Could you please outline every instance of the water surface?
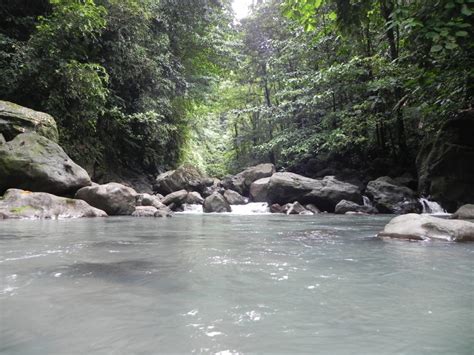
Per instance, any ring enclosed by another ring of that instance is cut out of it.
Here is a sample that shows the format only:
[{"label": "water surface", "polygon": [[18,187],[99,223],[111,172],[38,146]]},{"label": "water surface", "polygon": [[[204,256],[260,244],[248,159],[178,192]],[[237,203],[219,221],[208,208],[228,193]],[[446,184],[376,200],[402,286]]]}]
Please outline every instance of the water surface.
[{"label": "water surface", "polygon": [[373,238],[391,217],[384,216],[337,216],[333,215],[301,216],[260,215],[256,216],[179,215],[170,219],[111,218],[50,221],[0,221],[0,354],[104,354],[200,353],[243,354],[254,353],[365,354],[473,354],[474,299],[473,264],[474,244],[386,242]]}]

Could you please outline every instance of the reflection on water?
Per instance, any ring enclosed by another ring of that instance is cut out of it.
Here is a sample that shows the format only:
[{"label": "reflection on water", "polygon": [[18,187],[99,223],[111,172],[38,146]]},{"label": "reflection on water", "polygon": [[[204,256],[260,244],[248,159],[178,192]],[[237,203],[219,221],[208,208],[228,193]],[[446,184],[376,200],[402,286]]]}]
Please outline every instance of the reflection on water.
[{"label": "reflection on water", "polygon": [[390,217],[382,216],[293,216],[261,215],[255,216],[179,215],[171,219],[143,219],[121,218],[61,221],[4,221],[0,223],[0,354],[202,353],[241,354],[252,353],[388,354],[395,353],[420,354],[471,354],[473,347],[473,244],[386,242],[373,238]]}]

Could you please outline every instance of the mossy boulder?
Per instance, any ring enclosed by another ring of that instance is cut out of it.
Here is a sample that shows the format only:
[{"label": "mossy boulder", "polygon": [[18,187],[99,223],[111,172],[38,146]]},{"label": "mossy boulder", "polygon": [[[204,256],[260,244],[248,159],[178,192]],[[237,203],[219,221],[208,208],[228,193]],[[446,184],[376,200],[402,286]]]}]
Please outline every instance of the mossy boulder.
[{"label": "mossy boulder", "polygon": [[154,190],[162,194],[167,195],[174,192],[182,190],[203,192],[205,188],[212,185],[214,181],[196,168],[190,165],[184,165],[174,170],[160,174],[157,178],[154,186]]},{"label": "mossy boulder", "polygon": [[95,207],[105,211],[110,215],[130,215],[134,212],[136,208],[137,192],[131,188],[121,184],[112,182],[107,184],[101,185],[96,184],[92,186],[85,187],[76,192],[75,198],[83,200]]},{"label": "mossy boulder", "polygon": [[58,142],[58,130],[54,118],[48,114],[30,109],[7,101],[0,101],[0,133],[4,136],[7,141],[11,140],[19,134],[30,132],[35,132],[55,142]]},{"label": "mossy boulder", "polygon": [[33,192],[17,189],[9,189],[0,201],[0,219],[49,219],[70,218],[93,217],[105,217],[108,215],[103,211],[92,207],[84,201],[60,197],[47,193]]},{"label": "mossy boulder", "polygon": [[0,145],[0,194],[10,188],[17,188],[37,192],[46,192],[58,195],[72,195],[79,189],[92,183],[87,172],[82,168],[73,162],[60,146],[55,142],[35,133],[24,133],[17,136],[12,140],[4,144]]}]

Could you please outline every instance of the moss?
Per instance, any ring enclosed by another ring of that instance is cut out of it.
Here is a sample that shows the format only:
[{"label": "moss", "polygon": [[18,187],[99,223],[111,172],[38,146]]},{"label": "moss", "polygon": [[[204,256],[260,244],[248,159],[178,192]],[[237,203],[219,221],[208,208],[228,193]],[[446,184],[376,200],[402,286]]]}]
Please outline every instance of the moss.
[{"label": "moss", "polygon": [[25,206],[23,206],[10,209],[10,212],[20,214],[24,212],[29,209],[35,209],[31,206],[27,205]]},{"label": "moss", "polygon": [[72,199],[68,198],[67,200],[66,198],[66,204],[70,205],[74,205],[76,204],[76,200],[74,199]]}]

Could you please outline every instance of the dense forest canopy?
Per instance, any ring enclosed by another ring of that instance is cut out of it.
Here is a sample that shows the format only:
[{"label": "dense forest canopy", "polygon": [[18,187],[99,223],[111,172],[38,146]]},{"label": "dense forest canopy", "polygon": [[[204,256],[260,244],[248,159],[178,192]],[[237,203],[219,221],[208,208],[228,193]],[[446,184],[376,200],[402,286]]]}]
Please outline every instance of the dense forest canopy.
[{"label": "dense forest canopy", "polygon": [[313,175],[326,169],[356,168],[364,175],[413,171],[414,159],[423,141],[458,111],[472,107],[473,57],[473,0],[255,0],[250,16],[239,21],[234,20],[230,0],[3,0],[0,6],[0,72],[0,98],[52,114],[58,120],[62,144],[72,157],[87,167],[95,179],[102,179],[110,170],[154,174],[187,161],[214,175],[221,176],[256,162],[274,162],[277,167]]}]

